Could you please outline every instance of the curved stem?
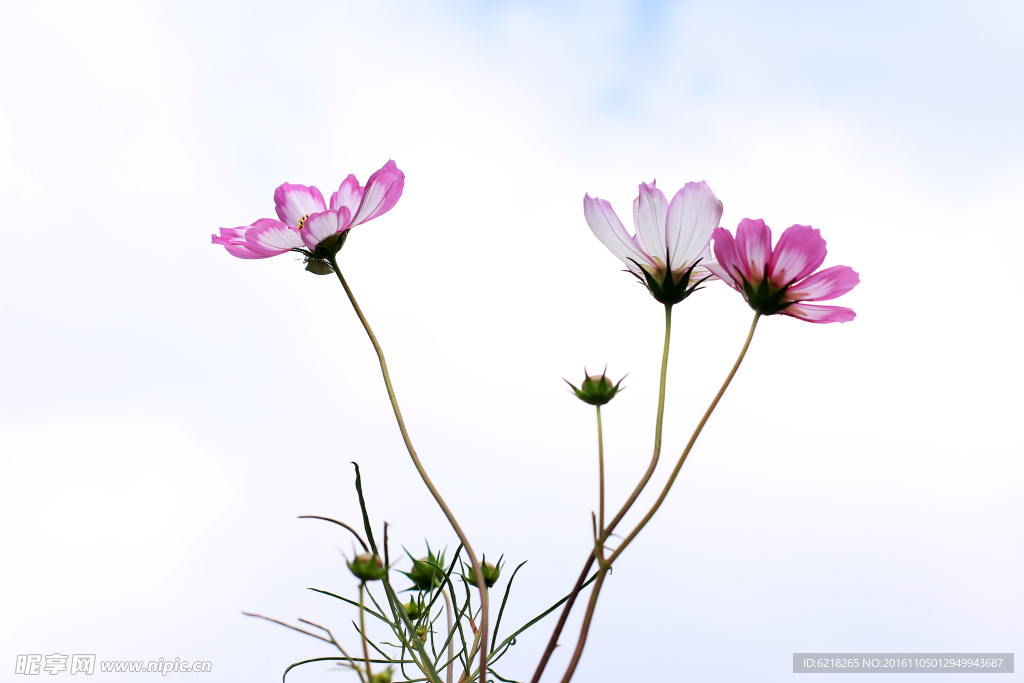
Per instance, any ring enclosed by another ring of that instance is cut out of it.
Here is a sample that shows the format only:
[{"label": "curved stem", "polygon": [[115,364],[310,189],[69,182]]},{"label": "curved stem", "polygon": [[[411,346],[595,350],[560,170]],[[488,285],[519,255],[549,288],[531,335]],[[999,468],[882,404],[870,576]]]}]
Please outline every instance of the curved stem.
[{"label": "curved stem", "polygon": [[562,683],[568,683],[572,677],[580,660],[586,641],[599,594],[605,578],[607,574],[607,569],[602,568],[599,572],[596,582],[592,591],[581,629],[581,634],[565,674],[562,679]]},{"label": "curved stem", "polygon": [[[687,457],[709,418],[732,381],[747,352],[761,314],[756,313],[741,351],[726,379],[703,416],[683,451],[672,473],[658,498],[650,510],[636,527],[623,541],[610,556],[602,568],[605,572],[636,537],[658,511],[666,498]],[[585,645],[592,617],[603,582],[600,576],[592,592],[578,642],[569,668],[561,683],[568,683],[574,671]]]},{"label": "curved stem", "polygon": [[706,411],[683,451],[663,490],[649,512],[645,516],[637,526],[616,549],[608,559],[608,564],[612,563],[624,550],[655,515],[666,498],[686,459],[709,418],[732,381],[746,354],[750,344],[760,317],[760,313],[756,313],[745,342],[739,355],[726,379]]},{"label": "curved stem", "polygon": [[[649,481],[659,461],[661,446],[668,363],[671,333],[671,304],[665,304],[665,333],[661,371],[654,446],[652,458],[647,470],[634,490],[621,509],[606,527],[602,528],[599,546],[603,544],[634,503]],[[583,569],[565,605],[530,683],[538,683],[549,660],[558,644],[558,640],[577,597],[587,577],[595,559],[594,551],[591,551]]]},{"label": "curved stem", "polygon": [[578,579],[573,589],[570,593],[553,632],[532,679],[530,683],[538,683],[554,650],[557,646],[557,642],[574,604],[575,600],[582,588],[589,574],[590,569],[595,559],[595,554],[592,550]]},{"label": "curved stem", "polygon": [[329,260],[356,314],[363,326],[376,352],[389,398],[402,436],[408,452],[420,476],[464,546],[469,557],[479,589],[481,602],[480,629],[482,637],[481,642],[481,676],[480,683],[484,683],[484,676],[487,660],[488,598],[481,565],[460,525],[428,475],[417,454],[409,436],[392,384],[382,349],[339,268],[335,257],[331,256]]},{"label": "curved stem", "polygon": [[603,434],[601,414],[601,406],[597,404],[596,409],[597,420],[599,459],[599,524],[597,538],[599,542],[603,537],[605,525],[605,487],[604,468],[603,445]]}]

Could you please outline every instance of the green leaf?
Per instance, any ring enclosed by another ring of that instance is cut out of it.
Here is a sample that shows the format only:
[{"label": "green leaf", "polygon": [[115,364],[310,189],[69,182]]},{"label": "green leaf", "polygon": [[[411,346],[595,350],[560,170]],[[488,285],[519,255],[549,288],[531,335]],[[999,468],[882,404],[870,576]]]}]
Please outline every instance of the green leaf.
[{"label": "green leaf", "polygon": [[520,683],[520,682],[509,679],[504,678],[498,674],[494,670],[489,668],[488,671],[497,678],[501,681],[508,683]]},{"label": "green leaf", "polygon": [[359,467],[356,462],[352,462],[355,468],[356,475],[355,486],[357,492],[365,529],[372,553],[376,555],[380,555],[374,540],[367,510],[361,485],[361,479]]},{"label": "green leaf", "polygon": [[492,636],[491,649],[493,652],[495,645],[497,635],[504,609],[506,605],[514,578],[519,569],[527,563],[525,560],[524,562],[518,565],[511,576],[508,583],[497,618]]},{"label": "green leaf", "polygon": [[[510,636],[503,640],[499,648],[507,642],[512,640],[545,617],[568,600],[571,594],[571,592],[542,613],[524,625]],[[596,571],[580,588],[581,590],[595,581],[600,571]]]},{"label": "green leaf", "polygon": [[[356,658],[340,657],[322,657],[320,658],[315,658],[294,663],[287,667],[283,674],[282,681],[284,682],[288,673],[293,669],[297,667],[305,664],[323,661],[328,661],[361,662],[366,660]],[[411,660],[395,660],[391,659],[385,660],[378,660],[370,659],[371,663],[385,664],[400,663],[415,663]]]},{"label": "green leaf", "polygon": [[[343,601],[356,607],[360,607],[358,602],[349,599],[320,589],[312,588],[307,588],[309,590],[323,594]],[[387,619],[381,614],[364,606],[363,609],[369,614],[385,622],[390,626],[394,627],[393,623]]]},{"label": "green leaf", "polygon": [[366,543],[352,527],[344,523],[334,519],[320,516],[308,515],[298,516],[299,519],[316,519],[331,522],[346,529],[352,533],[360,543],[365,553],[370,551]]}]

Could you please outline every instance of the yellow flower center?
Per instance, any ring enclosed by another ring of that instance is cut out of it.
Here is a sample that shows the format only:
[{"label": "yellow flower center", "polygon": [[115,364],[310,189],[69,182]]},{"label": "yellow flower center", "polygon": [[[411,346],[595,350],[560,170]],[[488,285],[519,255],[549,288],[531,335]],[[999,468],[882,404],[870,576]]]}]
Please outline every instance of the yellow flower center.
[{"label": "yellow flower center", "polygon": [[305,214],[299,219],[297,229],[300,230],[304,227],[304,224],[306,220],[309,216],[311,214]]}]

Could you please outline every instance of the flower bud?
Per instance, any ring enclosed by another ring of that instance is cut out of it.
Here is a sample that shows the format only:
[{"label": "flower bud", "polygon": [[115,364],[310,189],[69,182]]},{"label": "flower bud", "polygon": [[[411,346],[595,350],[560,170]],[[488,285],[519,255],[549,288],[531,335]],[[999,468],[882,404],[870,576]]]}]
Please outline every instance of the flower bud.
[{"label": "flower bud", "polygon": [[353,560],[347,563],[349,568],[356,577],[365,582],[370,581],[379,580],[385,577],[386,573],[383,563],[380,557],[376,555],[368,553],[364,553],[356,556]]},{"label": "flower bud", "polygon": [[435,556],[433,552],[428,549],[428,556],[419,560],[413,559],[413,569],[409,572],[403,572],[414,584],[417,589],[426,591],[440,585],[444,578],[444,552]]},{"label": "flower bud", "polygon": [[565,380],[579,399],[591,405],[600,406],[609,402],[620,390],[621,379],[614,385],[603,372],[602,375],[586,376],[579,388]]},{"label": "flower bud", "polygon": [[412,600],[408,603],[404,604],[404,608],[410,620],[415,621],[423,614],[423,606],[418,600]]},{"label": "flower bud", "polygon": [[389,667],[378,673],[374,674],[371,678],[371,683],[391,683],[393,672],[392,668]]},{"label": "flower bud", "polygon": [[[500,576],[501,568],[499,559],[499,567],[486,561],[482,563],[481,568],[485,584],[489,588],[495,584]],[[464,580],[474,587],[477,587],[475,572],[471,570],[468,574],[463,576]]]},{"label": "flower bud", "polygon": [[426,625],[423,625],[416,628],[416,635],[418,639],[422,642],[426,642],[428,634],[428,630]]}]

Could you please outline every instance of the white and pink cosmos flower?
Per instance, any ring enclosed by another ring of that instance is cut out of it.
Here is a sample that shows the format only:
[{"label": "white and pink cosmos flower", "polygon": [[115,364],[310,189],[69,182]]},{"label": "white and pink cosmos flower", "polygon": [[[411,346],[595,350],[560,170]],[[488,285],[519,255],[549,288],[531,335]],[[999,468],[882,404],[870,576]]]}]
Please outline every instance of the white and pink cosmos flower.
[{"label": "white and pink cosmos flower", "polygon": [[744,219],[739,223],[735,238],[727,229],[719,228],[714,231],[714,252],[718,263],[709,264],[709,270],[740,293],[754,310],[763,315],[783,314],[814,323],[848,322],[855,318],[855,311],[846,307],[812,305],[804,302],[832,300],[852,290],[859,282],[859,275],[849,266],[834,266],[815,273],[827,255],[826,242],[820,235],[820,231],[809,226],[793,225],[785,230],[773,250],[771,232],[763,220]]},{"label": "white and pink cosmos flower", "polygon": [[393,208],[403,193],[405,175],[390,159],[383,167],[371,175],[365,186],[361,186],[354,175],[349,175],[341,184],[338,191],[332,194],[329,208],[317,187],[285,183],[277,188],[274,195],[278,219],[262,218],[247,226],[220,229],[220,235],[212,235],[212,243],[222,245],[234,256],[247,259],[267,258],[295,250],[312,258],[320,258],[321,244],[330,237],[344,233],[354,227],[377,217]]},{"label": "white and pink cosmos flower", "polygon": [[634,235],[629,234],[607,201],[586,194],[584,198],[584,212],[587,223],[596,237],[646,285],[657,300],[668,305],[677,303],[694,291],[701,282],[714,276],[708,266],[711,261],[709,243],[723,213],[723,205],[704,181],[687,183],[669,202],[654,182],[639,184],[639,195],[633,202]]}]

